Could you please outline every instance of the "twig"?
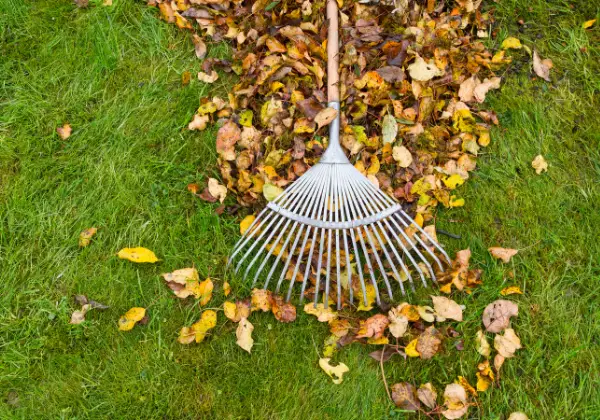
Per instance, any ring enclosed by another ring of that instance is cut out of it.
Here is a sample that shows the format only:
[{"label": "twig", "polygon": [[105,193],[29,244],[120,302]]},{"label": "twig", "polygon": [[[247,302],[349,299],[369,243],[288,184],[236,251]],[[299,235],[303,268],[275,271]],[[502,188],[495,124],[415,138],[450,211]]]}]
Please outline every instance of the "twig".
[{"label": "twig", "polygon": [[440,234],[456,239],[460,239],[462,238],[461,235],[454,234],[444,230],[437,228],[436,227],[436,231],[439,235]]},{"label": "twig", "polygon": [[386,392],[390,400],[393,404],[393,400],[390,393],[385,374],[383,362],[384,352],[385,354],[386,345],[384,344],[381,352],[380,361],[380,365],[383,381],[385,386]]}]

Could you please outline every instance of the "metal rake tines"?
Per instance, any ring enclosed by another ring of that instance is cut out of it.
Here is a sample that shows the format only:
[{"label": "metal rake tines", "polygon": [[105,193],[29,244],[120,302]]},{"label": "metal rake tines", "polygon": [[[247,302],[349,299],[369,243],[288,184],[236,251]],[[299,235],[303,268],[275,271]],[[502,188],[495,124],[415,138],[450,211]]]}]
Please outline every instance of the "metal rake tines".
[{"label": "metal rake tines", "polygon": [[449,263],[449,256],[398,204],[377,188],[350,164],[323,163],[316,165],[272,202],[259,214],[236,245],[230,258],[228,265],[238,258],[235,268],[236,273],[245,265],[243,277],[247,277],[253,272],[252,288],[268,266],[263,288],[268,289],[271,279],[276,278],[275,292],[279,293],[285,279],[289,280],[287,287],[286,300],[290,300],[296,284],[300,283],[300,301],[304,299],[310,281],[314,302],[318,302],[322,292],[326,306],[334,285],[338,309],[346,295],[352,303],[354,293],[360,290],[365,306],[370,286],[374,291],[377,304],[381,304],[380,287],[393,299],[393,285],[397,284],[402,294],[406,293],[404,281],[414,290],[414,274],[426,288],[428,279],[436,282],[435,267],[444,270],[440,257]]}]

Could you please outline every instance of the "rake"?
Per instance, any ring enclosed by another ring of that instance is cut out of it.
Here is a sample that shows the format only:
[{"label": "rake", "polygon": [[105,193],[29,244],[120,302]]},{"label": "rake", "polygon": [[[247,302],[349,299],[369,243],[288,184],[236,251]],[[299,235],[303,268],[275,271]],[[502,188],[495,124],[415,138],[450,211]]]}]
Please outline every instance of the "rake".
[{"label": "rake", "polygon": [[[314,288],[314,304],[318,302],[322,290],[325,307],[329,306],[330,287],[335,287],[337,296],[337,308],[341,309],[345,288],[351,303],[355,292],[360,287],[364,305],[368,303],[368,289],[374,290],[377,304],[381,305],[381,287],[393,302],[392,283],[397,283],[404,296],[406,292],[403,281],[408,280],[411,290],[415,290],[412,272],[416,271],[423,285],[427,288],[427,278],[437,282],[433,264],[443,271],[442,259],[449,264],[450,259],[442,247],[405,212],[400,205],[377,188],[350,163],[339,143],[340,110],[338,80],[338,8],[336,0],[327,0],[327,17],[329,21],[327,49],[328,106],[337,110],[337,116],[330,124],[328,147],[318,162],[261,211],[236,245],[229,259],[228,266],[238,257],[235,273],[245,266],[244,279],[253,274],[252,288],[256,285],[264,270],[268,269],[262,288],[267,289],[272,278],[279,276],[274,291],[279,294],[285,278],[290,280],[285,301],[290,301],[295,283],[301,283],[300,302],[304,299],[308,279],[311,278]],[[368,287],[367,275],[373,288]]]}]

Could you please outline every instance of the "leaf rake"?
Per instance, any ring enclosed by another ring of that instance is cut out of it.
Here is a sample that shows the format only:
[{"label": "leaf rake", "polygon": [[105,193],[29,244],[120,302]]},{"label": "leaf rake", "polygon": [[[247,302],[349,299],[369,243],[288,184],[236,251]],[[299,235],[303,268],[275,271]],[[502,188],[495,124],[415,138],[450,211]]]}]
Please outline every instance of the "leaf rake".
[{"label": "leaf rake", "polygon": [[[284,279],[288,278],[286,301],[290,300],[296,283],[301,283],[300,302],[304,299],[308,278],[314,285],[314,304],[318,302],[322,290],[325,307],[329,305],[330,288],[334,285],[337,297],[337,308],[341,308],[345,288],[352,303],[355,288],[361,290],[364,304],[368,304],[367,275],[374,290],[377,304],[381,304],[381,287],[385,287],[389,299],[393,301],[392,278],[396,280],[402,294],[406,293],[403,281],[407,280],[413,292],[415,287],[411,270],[417,271],[423,286],[427,287],[427,277],[436,283],[435,264],[440,271],[444,269],[441,259],[450,264],[450,259],[444,249],[407,214],[400,205],[377,188],[349,162],[339,143],[340,108],[338,84],[338,10],[336,0],[327,0],[327,17],[329,21],[327,50],[328,58],[328,106],[337,110],[337,115],[330,125],[328,147],[318,163],[309,170],[262,210],[235,246],[229,259],[228,266],[237,258],[235,273],[245,266],[244,279],[253,274],[252,287],[255,287],[264,270],[268,269],[262,288],[267,289],[275,273],[279,276],[275,288],[276,293],[280,292]],[[383,286],[378,281],[377,271],[383,280]],[[359,285],[353,284],[357,276]],[[357,275],[353,275],[353,264]]]}]

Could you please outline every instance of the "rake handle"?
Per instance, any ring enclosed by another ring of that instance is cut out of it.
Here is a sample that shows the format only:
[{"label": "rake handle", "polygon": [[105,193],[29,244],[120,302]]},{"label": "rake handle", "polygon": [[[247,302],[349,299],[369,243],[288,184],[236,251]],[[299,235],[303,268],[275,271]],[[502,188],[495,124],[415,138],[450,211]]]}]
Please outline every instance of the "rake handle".
[{"label": "rake handle", "polygon": [[339,102],[339,90],[338,85],[339,77],[338,73],[339,65],[339,43],[338,28],[339,24],[338,19],[338,6],[336,0],[327,0],[327,18],[329,22],[328,30],[327,51],[327,57],[328,61],[327,68],[327,84],[328,102]]}]

